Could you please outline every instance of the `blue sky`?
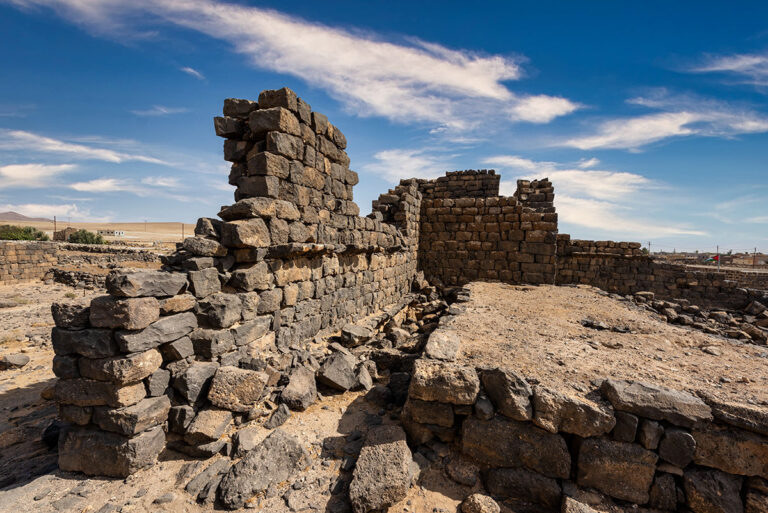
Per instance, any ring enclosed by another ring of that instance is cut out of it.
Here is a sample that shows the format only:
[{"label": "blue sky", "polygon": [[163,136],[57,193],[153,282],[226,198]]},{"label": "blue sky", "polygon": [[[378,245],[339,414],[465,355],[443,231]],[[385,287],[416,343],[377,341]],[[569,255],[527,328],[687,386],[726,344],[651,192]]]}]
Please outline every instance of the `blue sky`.
[{"label": "blue sky", "polygon": [[549,177],[555,185],[562,230],[577,238],[653,241],[653,249],[768,250],[768,3],[747,2],[732,10],[720,2],[482,2],[229,2],[220,0],[0,0],[0,211],[13,210],[32,216],[124,221],[193,221],[234,200],[212,121],[226,97],[256,98],[260,90],[289,86],[346,133],[351,165],[362,176],[354,197],[365,214],[372,200],[403,177],[434,177],[453,169],[494,168],[502,175],[502,192],[512,194],[516,178]]}]

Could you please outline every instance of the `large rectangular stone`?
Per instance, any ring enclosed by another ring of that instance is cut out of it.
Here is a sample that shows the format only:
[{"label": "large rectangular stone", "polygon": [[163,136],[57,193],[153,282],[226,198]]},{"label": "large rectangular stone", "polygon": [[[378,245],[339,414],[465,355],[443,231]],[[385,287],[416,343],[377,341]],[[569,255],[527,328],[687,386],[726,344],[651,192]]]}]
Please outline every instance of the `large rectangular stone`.
[{"label": "large rectangular stone", "polygon": [[249,118],[249,125],[252,132],[256,135],[260,135],[270,131],[278,131],[297,136],[301,135],[300,125],[297,118],[287,109],[280,107],[274,107],[266,109],[261,109],[250,113]]},{"label": "large rectangular stone", "polygon": [[106,285],[109,294],[120,297],[139,297],[146,296],[161,297],[174,296],[183,291],[187,283],[186,274],[157,271],[144,271],[140,272],[120,271],[113,271],[107,276]]},{"label": "large rectangular stone", "polygon": [[157,299],[153,297],[119,299],[108,295],[98,297],[93,299],[90,306],[90,323],[92,327],[135,330],[144,328],[159,319],[160,309]]},{"label": "large rectangular stone", "polygon": [[118,353],[118,346],[114,339],[112,331],[107,329],[87,329],[75,331],[67,330],[59,328],[53,328],[51,335],[54,352],[58,355],[65,355],[78,354],[90,358],[102,358],[111,356]]},{"label": "large rectangular stone", "polygon": [[222,243],[228,247],[234,247],[238,248],[249,247],[268,247],[270,244],[270,233],[268,228],[262,219],[258,218],[229,221],[222,225]]},{"label": "large rectangular stone", "polygon": [[146,395],[145,385],[141,382],[126,386],[122,386],[107,382],[79,378],[75,379],[61,379],[55,383],[54,396],[57,402],[65,404],[72,404],[78,406],[109,406],[116,408],[133,405],[143,399]]},{"label": "large rectangular stone", "polygon": [[473,368],[459,365],[458,364],[427,359],[420,359],[415,362],[409,392],[411,397],[425,401],[434,401],[462,405],[470,405],[474,403],[480,388],[480,382],[476,372]]},{"label": "large rectangular stone", "polygon": [[752,433],[735,429],[724,429],[712,427],[706,430],[694,430],[692,434],[696,442],[694,460],[696,464],[719,469],[727,473],[748,476],[758,476],[768,479],[768,438]]},{"label": "large rectangular stone", "polygon": [[165,436],[162,428],[158,427],[144,432],[136,437],[128,438],[115,433],[111,433],[89,428],[69,428],[61,434],[59,445],[59,468],[64,471],[80,472],[91,475],[118,477],[126,477],[141,469],[153,465],[165,444]]},{"label": "large rectangular stone", "polygon": [[630,443],[613,441],[602,438],[591,438],[584,440],[579,451],[578,464],[578,485],[595,488],[615,498],[645,505],[649,500],[649,491],[655,474],[658,457],[655,453],[642,448],[638,445]]},{"label": "large rectangular stone", "polygon": [[155,426],[163,424],[168,418],[168,414],[171,405],[169,397],[164,395],[159,397],[147,398],[131,406],[116,409],[105,407],[95,407],[93,411],[93,420],[101,429],[129,436],[137,434]]},{"label": "large rectangular stone", "polygon": [[163,361],[161,354],[155,348],[139,353],[133,353],[128,355],[97,359],[81,358],[79,362],[80,373],[83,377],[103,381],[109,381],[116,384],[122,385],[139,382],[153,373],[160,367]]},{"label": "large rectangular stone", "polygon": [[462,452],[481,463],[497,467],[517,467],[522,466],[549,477],[566,479],[570,476],[571,458],[564,438],[558,434],[552,434],[537,427],[528,422],[520,422],[498,417],[485,421],[471,417],[465,420],[462,427]]},{"label": "large rectangular stone", "polygon": [[189,312],[164,317],[140,331],[122,331],[116,332],[116,337],[117,343],[121,351],[128,353],[142,351],[154,348],[162,344],[176,340],[188,334],[197,327],[197,318],[193,313]]}]

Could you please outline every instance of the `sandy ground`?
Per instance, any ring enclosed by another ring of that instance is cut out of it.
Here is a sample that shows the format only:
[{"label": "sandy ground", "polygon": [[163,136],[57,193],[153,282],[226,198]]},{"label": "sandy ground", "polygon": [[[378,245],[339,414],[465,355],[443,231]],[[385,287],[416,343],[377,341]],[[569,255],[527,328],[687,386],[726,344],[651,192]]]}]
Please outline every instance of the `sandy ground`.
[{"label": "sandy ground", "polygon": [[[503,364],[544,385],[561,389],[572,389],[583,394],[593,389],[596,379],[610,377],[650,382],[689,391],[705,390],[723,398],[759,405],[768,405],[768,348],[706,334],[696,330],[671,325],[631,303],[611,298],[590,287],[517,286],[495,283],[473,283],[466,312],[458,316],[454,324],[462,340],[462,359],[476,366]],[[629,333],[596,330],[582,326],[580,321],[587,318],[603,322],[610,327],[629,328]]]},{"label": "sandy ground", "polygon": [[[178,222],[172,222],[162,223],[158,222],[110,223],[68,223],[59,219],[56,229],[61,230],[70,226],[76,229],[84,229],[94,232],[98,230],[116,230],[125,232],[125,236],[120,238],[106,237],[107,241],[126,242],[152,242],[156,241],[173,242],[181,242],[183,238],[194,235],[194,224],[186,224]],[[31,226],[48,234],[51,238],[54,230],[53,222],[29,221],[20,222],[6,221],[0,221],[0,224],[16,224],[26,226]]]}]

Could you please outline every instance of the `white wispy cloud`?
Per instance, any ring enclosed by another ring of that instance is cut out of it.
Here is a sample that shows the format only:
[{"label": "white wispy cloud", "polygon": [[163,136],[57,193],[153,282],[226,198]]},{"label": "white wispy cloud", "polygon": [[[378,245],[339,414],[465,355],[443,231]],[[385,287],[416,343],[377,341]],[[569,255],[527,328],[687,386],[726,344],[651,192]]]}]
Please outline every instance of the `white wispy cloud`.
[{"label": "white wispy cloud", "polygon": [[758,216],[754,217],[746,218],[745,221],[749,223],[766,224],[768,224],[768,216]]},{"label": "white wispy cloud", "polygon": [[179,179],[175,177],[168,177],[154,176],[152,177],[146,177],[140,180],[142,184],[151,186],[156,187],[164,187],[168,188],[179,187],[180,185]]},{"label": "white wispy cloud", "polygon": [[390,181],[397,181],[408,178],[434,178],[441,175],[450,169],[451,156],[426,148],[421,149],[393,149],[376,152],[373,156],[375,161],[362,166],[363,171],[375,174]]},{"label": "white wispy cloud", "polygon": [[170,165],[166,162],[151,156],[139,154],[121,152],[116,150],[78,143],[69,142],[22,130],[0,129],[0,150],[17,151],[23,150],[37,154],[48,153],[65,156],[76,159],[93,160],[115,163],[133,161],[164,165]]},{"label": "white wispy cloud", "polygon": [[0,211],[13,211],[29,217],[40,217],[52,219],[55,215],[60,219],[69,217],[74,221],[106,222],[112,219],[109,217],[96,217],[92,215],[91,211],[87,209],[83,209],[74,203],[56,204],[39,204],[35,203],[15,204],[5,203],[7,204],[0,204]]},{"label": "white wispy cloud", "polygon": [[263,8],[240,5],[213,0],[181,0],[165,2],[150,0],[135,0],[129,3],[116,0],[13,0],[14,5],[25,7],[48,6],[92,31],[107,35],[128,30],[128,24],[152,18],[194,30],[229,43],[256,67],[296,76],[327,91],[355,114],[381,116],[403,123],[435,123],[457,129],[467,129],[501,119],[543,123],[576,110],[580,105],[565,98],[553,96],[515,94],[503,82],[522,79],[522,58],[502,55],[486,55],[467,50],[456,50],[412,38],[398,42],[388,41],[379,35],[323,25]]},{"label": "white wispy cloud", "polygon": [[0,189],[7,188],[41,188],[52,186],[52,181],[62,174],[75,170],[77,166],[70,164],[51,165],[35,163],[29,163],[27,164],[17,164],[0,166]]},{"label": "white wispy cloud", "polygon": [[723,73],[738,77],[740,82],[745,83],[762,86],[768,85],[768,54],[734,54],[730,55],[706,55],[703,63],[697,66],[690,67],[687,71],[695,73]]},{"label": "white wispy cloud", "polygon": [[628,99],[627,103],[647,108],[662,111],[644,115],[606,120],[598,124],[592,134],[569,138],[556,144],[585,150],[598,149],[623,149],[636,150],[644,146],[670,138],[686,136],[725,137],[732,137],[743,134],[768,132],[768,115],[743,106],[733,105],[720,101],[703,98],[692,95],[673,95],[663,89],[652,91],[650,95]]},{"label": "white wispy cloud", "polygon": [[92,193],[103,192],[136,192],[140,190],[129,184],[127,181],[114,178],[99,178],[86,181],[73,183],[69,185],[69,188],[81,192],[88,192]]},{"label": "white wispy cloud", "polygon": [[168,107],[160,105],[155,105],[150,108],[143,110],[133,110],[131,111],[134,115],[141,116],[157,117],[162,116],[172,115],[174,114],[185,113],[189,111],[187,108],[180,108]]},{"label": "white wispy cloud", "polygon": [[555,186],[555,203],[560,219],[565,223],[615,235],[620,238],[707,235],[704,231],[655,219],[646,213],[648,205],[658,202],[659,184],[639,174],[609,170],[582,169],[584,162],[590,167],[598,164],[597,158],[579,162],[576,166],[548,161],[536,161],[515,155],[497,155],[482,162],[518,175],[514,179],[501,182],[501,194],[512,195],[516,189],[516,179],[534,179],[549,178]]},{"label": "white wispy cloud", "polygon": [[180,70],[181,71],[194,77],[200,80],[205,80],[205,76],[199,71],[191,67],[181,67]]},{"label": "white wispy cloud", "polygon": [[592,158],[588,159],[583,159],[578,163],[578,167],[582,169],[586,169],[594,167],[600,164],[600,160],[596,158]]}]

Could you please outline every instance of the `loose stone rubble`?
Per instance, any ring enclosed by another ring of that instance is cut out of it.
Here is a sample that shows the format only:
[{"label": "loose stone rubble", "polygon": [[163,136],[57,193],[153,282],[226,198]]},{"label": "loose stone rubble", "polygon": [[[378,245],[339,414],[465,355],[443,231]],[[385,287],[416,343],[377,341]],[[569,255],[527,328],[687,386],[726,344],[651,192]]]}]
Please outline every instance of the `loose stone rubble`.
[{"label": "loose stone rubble", "polygon": [[[289,417],[310,408],[320,395],[365,389],[369,401],[403,408],[394,418],[404,426],[380,425],[354,441],[360,454],[343,465],[352,475],[347,494],[354,513],[382,510],[406,497],[424,456],[410,449],[440,443],[456,453],[445,473],[466,486],[481,483],[495,499],[513,497],[554,510],[591,511],[571,498],[575,490],[594,489],[617,500],[674,512],[684,504],[694,512],[753,510],[765,502],[768,467],[768,421],[764,412],[650,384],[601,378],[589,395],[564,394],[547,383],[529,382],[509,367],[476,367],[461,358],[461,340],[450,327],[470,293],[460,285],[477,279],[532,283],[591,283],[627,295],[676,321],[688,314],[705,329],[717,322],[736,327],[755,343],[765,343],[766,292],[710,281],[706,272],[683,277],[639,254],[639,244],[574,241],[558,233],[552,184],[547,180],[520,181],[514,197],[498,196],[499,178],[492,170],[457,172],[433,181],[407,179],[374,202],[372,214],[361,218],[352,191],[359,178],[349,167],[345,135],[290,90],[262,91],[257,102],[229,98],[213,124],[232,166],[229,181],[236,187],[235,204],[222,207],[218,218],[200,218],[194,234],[165,259],[163,271],[114,271],[105,281],[108,294],[87,303],[54,304],[55,398],[64,427],[59,440],[59,467],[92,475],[124,477],[153,464],[164,447],[199,459],[221,454],[239,461],[218,460],[189,482],[185,489],[200,501],[234,509],[246,506],[311,463],[307,449],[279,428]],[[474,494],[462,505],[463,512],[500,511],[493,498]],[[230,438],[225,433],[254,420],[274,431],[259,444],[247,427]],[[744,314],[695,310],[694,300],[724,308],[737,306]]]}]

